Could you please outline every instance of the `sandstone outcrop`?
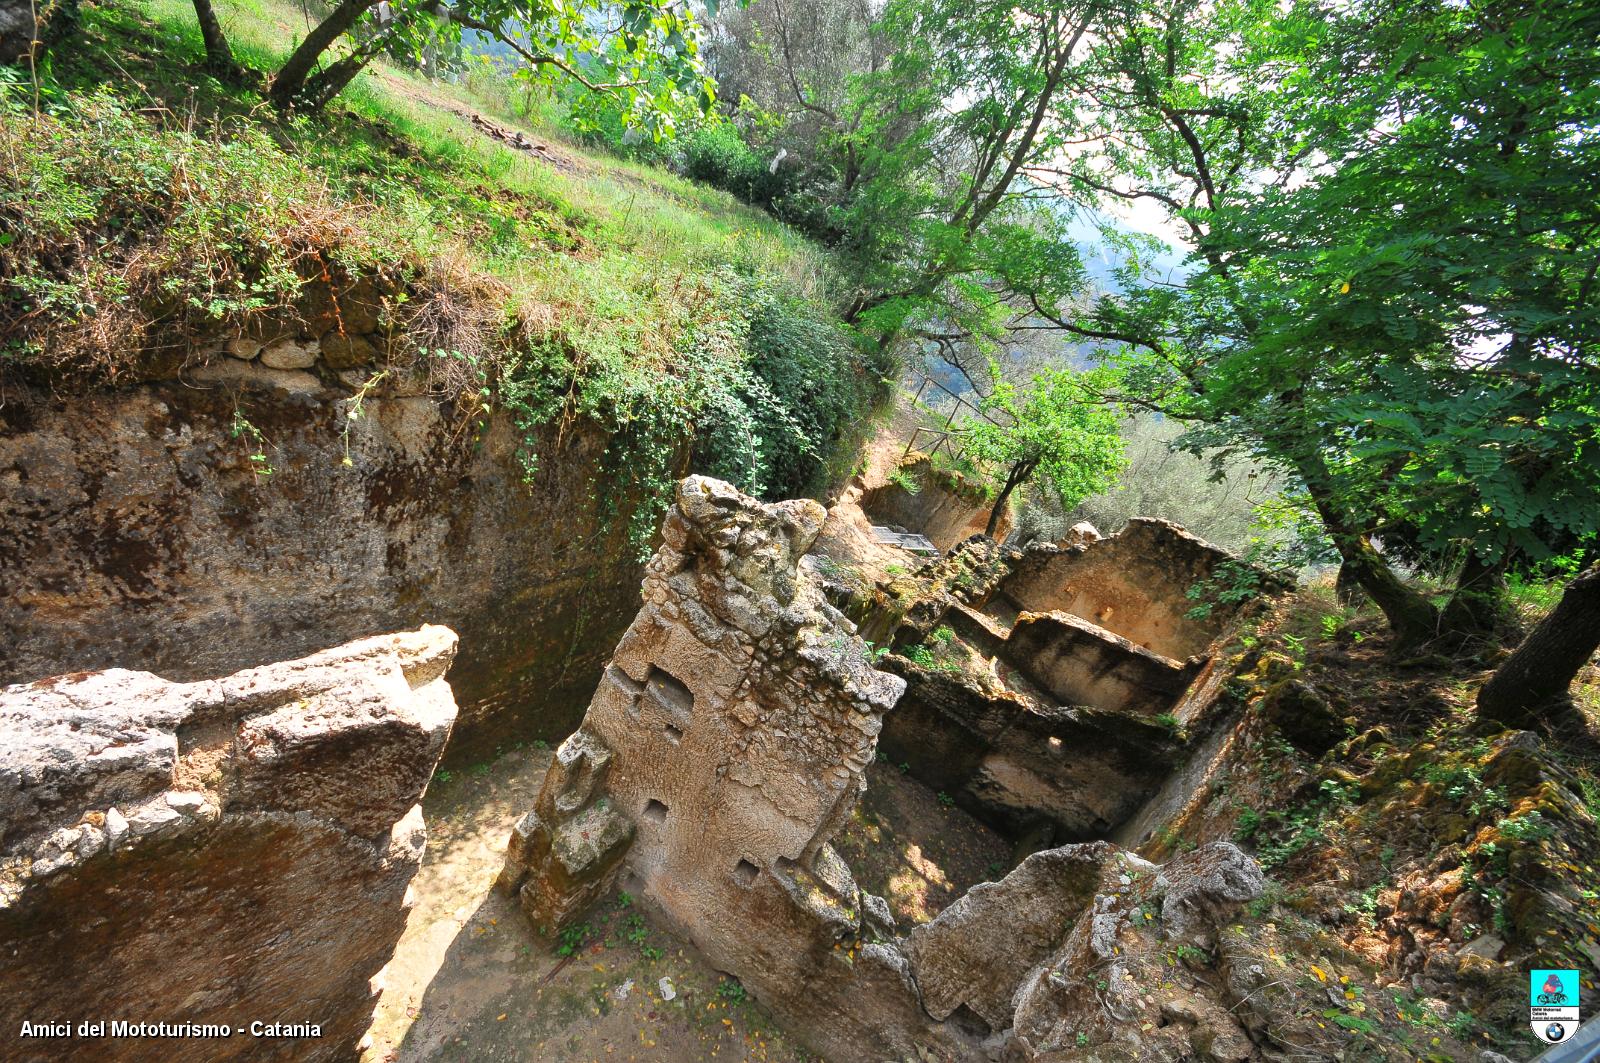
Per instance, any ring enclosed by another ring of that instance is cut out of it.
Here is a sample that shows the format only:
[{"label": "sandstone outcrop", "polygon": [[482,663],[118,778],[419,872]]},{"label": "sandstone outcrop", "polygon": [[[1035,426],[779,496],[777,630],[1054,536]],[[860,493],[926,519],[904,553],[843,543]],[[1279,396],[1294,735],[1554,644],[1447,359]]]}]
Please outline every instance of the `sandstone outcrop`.
[{"label": "sandstone outcrop", "polygon": [[1240,563],[1225,551],[1210,544],[1169,521],[1141,517],[1129,520],[1124,528],[1110,537],[1089,536],[1074,530],[1062,544],[1029,546],[998,591],[1013,610],[1047,612],[1054,610],[1074,615],[1151,652],[1180,662],[1206,652],[1210,644],[1246,606],[1249,601],[1222,601],[1212,584],[1223,577],[1252,580],[1261,591],[1271,590],[1271,578]]},{"label": "sandstone outcrop", "polygon": [[1253,880],[1223,871],[1249,859],[1230,847],[1193,865],[1175,862],[1166,873],[1106,843],[1093,843],[1036,853],[999,882],[978,886],[932,921],[900,939],[881,900],[863,892],[830,842],[861,794],[884,715],[900,696],[904,680],[875,670],[851,623],[828,603],[801,558],[818,534],[825,513],[810,501],[763,505],[716,481],[693,476],[681,483],[645,581],[644,607],[623,638],[578,732],[562,745],[531,811],[515,829],[500,881],[543,932],[556,933],[617,879],[723,970],[733,973],[796,1034],[830,1060],[1046,1058],[1069,1020],[1096,1031],[1081,999],[1059,992],[1061,978],[1092,979],[1096,971],[1071,966],[1094,949],[1115,957],[1119,934],[1149,936],[1141,957],[1165,940],[1148,920],[1131,923],[1130,912],[1172,896],[1175,927],[1190,937],[1228,917]]},{"label": "sandstone outcrop", "polygon": [[[375,996],[371,981],[389,959],[406,920],[408,885],[421,860],[426,834],[420,803],[457,713],[445,675],[457,642],[447,628],[425,627],[416,631],[368,638],[297,660],[185,685],[122,669],[62,676],[0,690],[0,1014],[12,1059],[348,1060],[370,1021]],[[30,1038],[16,1036],[23,1023],[191,1023],[226,1027],[230,1033],[168,1037]],[[255,1036],[249,1026],[254,1023],[318,1026],[315,1036]]]},{"label": "sandstone outcrop", "polygon": [[558,739],[576,726],[608,654],[637,606],[641,567],[627,538],[633,498],[617,497],[609,515],[591,487],[602,480],[607,436],[585,421],[541,433],[537,471],[524,468],[524,435],[505,414],[489,416],[480,431],[445,387],[431,385],[428,366],[405,374],[389,365],[403,322],[393,319],[395,290],[367,280],[340,284],[336,301],[325,285],[310,283],[298,317],[261,321],[246,335],[217,336],[206,362],[111,392],[61,394],[15,387],[0,406],[0,653],[0,685],[131,663],[178,681],[193,681],[312,652],[327,645],[423,623],[447,624],[462,637],[452,682],[461,711],[451,758],[473,756],[508,737]]}]

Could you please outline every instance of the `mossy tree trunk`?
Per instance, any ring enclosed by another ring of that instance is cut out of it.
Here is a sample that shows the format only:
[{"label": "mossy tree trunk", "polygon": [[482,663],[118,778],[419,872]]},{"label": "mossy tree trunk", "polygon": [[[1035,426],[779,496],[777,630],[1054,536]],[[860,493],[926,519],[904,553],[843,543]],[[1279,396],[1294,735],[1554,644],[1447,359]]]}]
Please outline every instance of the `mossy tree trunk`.
[{"label": "mossy tree trunk", "polygon": [[1474,550],[1469,553],[1457,578],[1453,593],[1444,610],[1442,618],[1444,629],[1454,634],[1465,635],[1491,633],[1506,620],[1505,575],[1508,559],[1505,555],[1495,563],[1484,562]]},{"label": "mossy tree trunk", "polygon": [[1397,648],[1405,650],[1422,644],[1439,634],[1440,622],[1439,612],[1428,598],[1401,578],[1374,547],[1364,528],[1355,524],[1336,500],[1336,492],[1326,466],[1319,456],[1311,455],[1298,460],[1297,467],[1309,497],[1342,562],[1341,576],[1346,574],[1360,586],[1384,614],[1394,634]]},{"label": "mossy tree trunk", "polygon": [[274,76],[268,95],[271,102],[280,109],[286,109],[299,100],[310,76],[320,57],[370,9],[376,5],[377,0],[341,0],[325,19],[311,30]]},{"label": "mossy tree trunk", "polygon": [[1480,690],[1476,705],[1480,715],[1512,726],[1527,727],[1536,721],[1541,710],[1561,704],[1579,670],[1585,666],[1600,647],[1600,564],[1585,571],[1570,584],[1554,609],[1526,638]]}]

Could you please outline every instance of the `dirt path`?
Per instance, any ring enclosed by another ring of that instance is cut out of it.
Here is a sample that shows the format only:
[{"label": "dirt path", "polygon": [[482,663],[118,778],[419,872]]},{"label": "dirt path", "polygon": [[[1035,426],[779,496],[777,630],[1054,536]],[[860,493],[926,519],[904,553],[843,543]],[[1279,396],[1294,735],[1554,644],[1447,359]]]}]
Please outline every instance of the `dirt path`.
[{"label": "dirt path", "polygon": [[364,1063],[416,1063],[451,1060],[604,1061],[800,1060],[807,1057],[779,1033],[763,1010],[743,997],[741,986],[716,974],[687,946],[650,923],[624,895],[613,895],[588,916],[583,942],[570,958],[556,954],[561,944],[537,938],[513,902],[491,889],[511,825],[530,803],[550,759],[549,751],[519,751],[434,783],[424,804],[430,835],[427,856],[412,886],[416,904],[385,981]]},{"label": "dirt path", "polygon": [[373,73],[391,93],[432,108],[450,113],[466,121],[479,132],[509,147],[532,155],[564,173],[575,174],[591,172],[593,168],[555,143],[549,138],[533,136],[523,130],[489,117],[469,104],[383,69],[374,67]]}]

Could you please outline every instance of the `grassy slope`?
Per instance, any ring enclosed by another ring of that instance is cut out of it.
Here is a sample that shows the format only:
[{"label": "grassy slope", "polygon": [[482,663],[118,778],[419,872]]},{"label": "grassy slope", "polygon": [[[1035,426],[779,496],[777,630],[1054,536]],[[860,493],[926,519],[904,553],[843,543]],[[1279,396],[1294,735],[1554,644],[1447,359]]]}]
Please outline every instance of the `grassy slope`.
[{"label": "grassy slope", "polygon": [[[375,65],[323,113],[288,120],[267,108],[257,91],[224,86],[205,74],[192,8],[181,0],[102,3],[85,2],[80,31],[57,46],[37,94],[25,71],[0,70],[0,274],[0,397],[17,379],[58,389],[115,385],[170,373],[175,363],[202,361],[220,336],[296,312],[307,281],[377,276],[389,315],[389,381],[416,374],[467,423],[487,401],[522,427],[532,461],[538,424],[591,417],[613,434],[607,476],[652,503],[634,511],[630,536],[642,550],[693,438],[699,467],[754,492],[798,493],[819,482],[878,383],[838,323],[830,259],[821,249],[764,214],[670,173],[561,143],[549,128],[524,127],[544,148],[537,154],[515,149],[476,128],[467,116],[488,114],[511,126],[506,85],[478,77],[479,94]],[[235,53],[256,71],[273,70],[304,26],[297,8],[247,0],[222,9]]]},{"label": "grassy slope", "polygon": [[[0,189],[0,206],[48,246],[118,230],[107,216],[152,206],[117,201],[135,185],[140,153],[170,159],[195,156],[210,182],[186,189],[169,177],[168,186],[137,189],[168,217],[159,256],[169,265],[190,260],[215,266],[207,280],[230,275],[218,237],[229,211],[248,212],[247,225],[258,233],[321,243],[366,260],[395,260],[480,296],[492,291],[508,312],[554,338],[576,357],[624,353],[633,360],[667,355],[701,315],[719,312],[714,300],[686,297],[709,271],[724,266],[767,278],[826,313],[829,285],[825,255],[789,230],[727,196],[661,172],[559,145],[564,170],[486,138],[461,117],[422,101],[429,95],[487,111],[494,103],[378,66],[361,77],[324,117],[283,124],[250,93],[226,89],[199,71],[201,47],[191,8],[179,0],[151,0],[146,4],[84,5],[84,33],[64,46],[53,67],[63,91],[45,92],[46,111],[57,111],[61,123],[28,119],[29,86],[14,85],[1,145],[9,179]],[[298,9],[248,1],[222,7],[238,55],[257,69],[271,70],[301,25]],[[113,138],[123,150],[109,155],[98,141],[109,118],[86,105],[100,86],[151,123],[148,132],[125,130]],[[113,249],[87,248],[79,305],[110,290],[95,266],[122,267]],[[11,247],[5,279],[74,274],[22,257],[25,247]],[[47,306],[46,323],[65,330],[75,323],[72,298]],[[47,334],[36,313],[30,320],[35,337]],[[190,225],[186,232],[169,219],[181,213]],[[11,349],[12,359],[39,355]]]}]

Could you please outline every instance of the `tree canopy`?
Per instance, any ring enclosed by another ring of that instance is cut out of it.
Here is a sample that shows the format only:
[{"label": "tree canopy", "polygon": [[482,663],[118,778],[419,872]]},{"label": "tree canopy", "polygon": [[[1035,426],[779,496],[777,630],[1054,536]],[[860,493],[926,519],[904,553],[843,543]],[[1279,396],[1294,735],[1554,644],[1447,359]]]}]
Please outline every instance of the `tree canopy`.
[{"label": "tree canopy", "polygon": [[[968,373],[1050,331],[1115,372],[1095,378],[1098,401],[1126,403],[1187,425],[1180,444],[1199,453],[1243,456],[1279,471],[1304,514],[1409,642],[1493,619],[1469,605],[1510,567],[1595,548],[1600,529],[1600,370],[1595,349],[1600,261],[1600,9],[1550,0],[1441,4],[1423,0],[1124,0],[958,3],[953,0],[889,0],[875,20],[835,20],[834,33],[858,36],[829,53],[833,74],[784,32],[769,40],[774,104],[785,88],[818,133],[806,142],[830,174],[830,235],[856,291],[846,316],[871,343],[924,342]],[[1091,276],[1072,219],[1125,217],[1132,210],[1168,233],[1161,241],[1105,224],[1102,241],[1121,261],[1110,281]],[[1458,598],[1442,611],[1399,578],[1396,561],[1458,575]],[[1186,263],[1177,271],[1155,267],[1175,247]],[[761,0],[783,30],[796,20]]]},{"label": "tree canopy", "polygon": [[1078,373],[1065,368],[1045,369],[1021,387],[1005,379],[996,367],[994,389],[983,399],[980,416],[968,416],[960,427],[964,457],[992,475],[999,485],[985,533],[994,536],[1009,498],[1021,485],[1038,480],[1067,510],[1114,485],[1125,461],[1116,412],[1093,400],[1093,393]]},{"label": "tree canopy", "polygon": [[[655,134],[670,132],[678,115],[709,109],[715,98],[715,83],[707,76],[700,53],[700,29],[688,0],[540,0],[534,4],[508,0],[461,0],[453,5],[436,0],[338,0],[320,22],[311,28],[270,80],[267,97],[278,107],[316,108],[333,98],[380,54],[420,61],[429,48],[459,44],[464,29],[492,36],[517,58],[516,75],[533,82],[568,78],[591,90],[619,95],[632,122]],[[194,0],[211,68],[223,77],[241,74],[209,0]],[[714,18],[719,5],[712,0],[704,5]],[[325,63],[325,58],[342,49],[342,54]]]}]

